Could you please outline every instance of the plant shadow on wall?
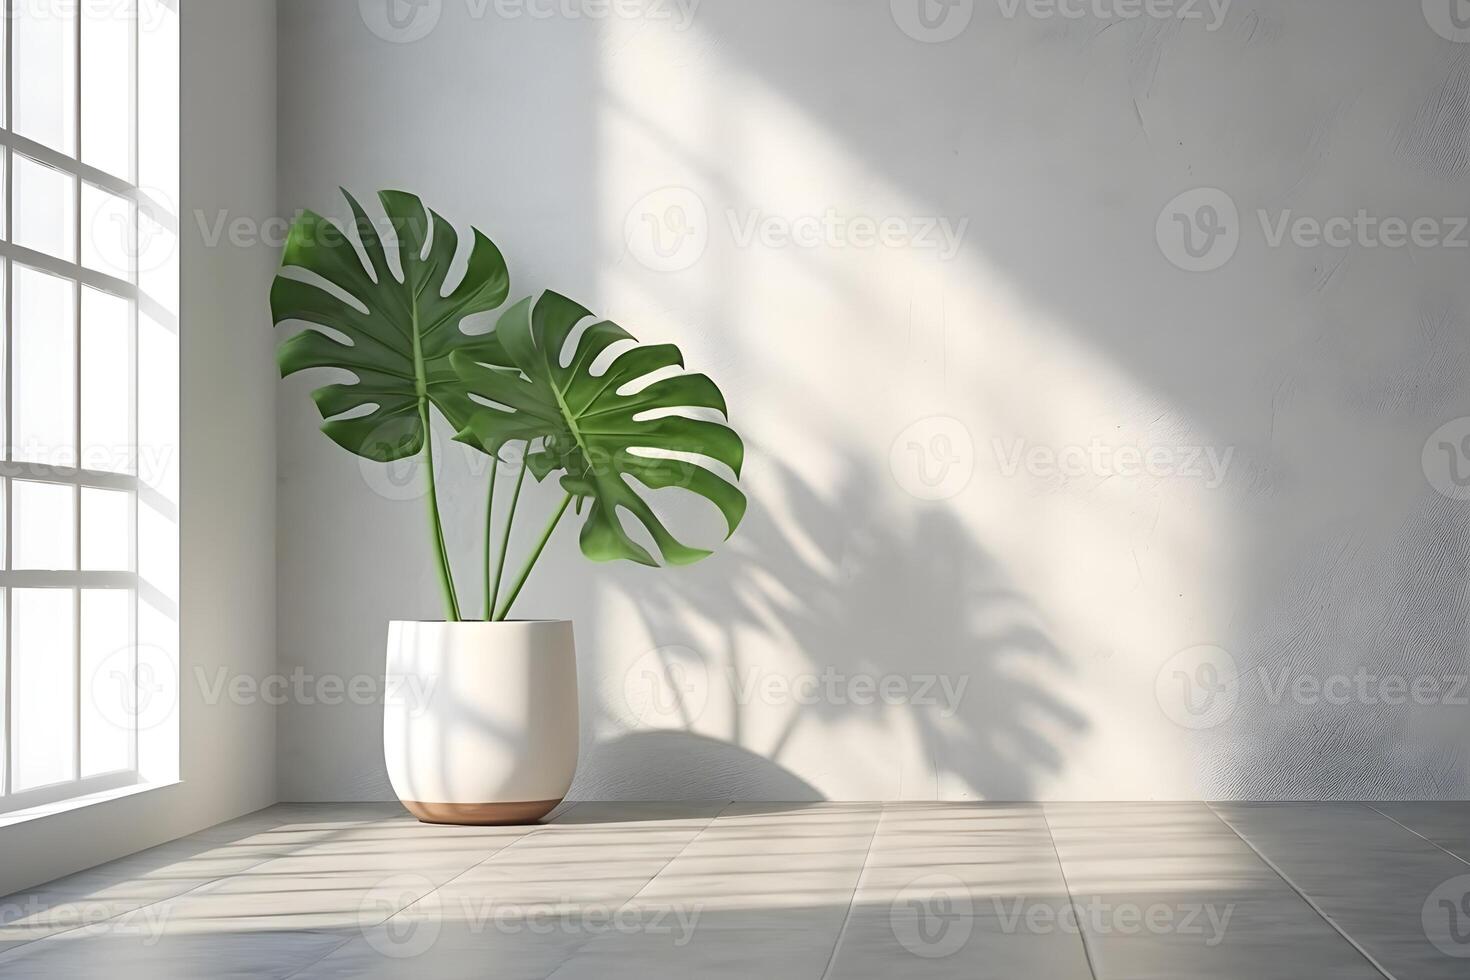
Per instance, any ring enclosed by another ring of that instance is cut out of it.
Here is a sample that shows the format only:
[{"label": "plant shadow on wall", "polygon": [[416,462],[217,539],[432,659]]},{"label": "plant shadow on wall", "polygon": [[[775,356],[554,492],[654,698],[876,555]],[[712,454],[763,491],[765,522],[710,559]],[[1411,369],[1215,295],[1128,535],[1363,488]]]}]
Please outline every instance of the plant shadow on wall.
[{"label": "plant shadow on wall", "polygon": [[[1470,553],[1460,514],[1425,483],[1418,454],[1437,425],[1470,414],[1463,378],[1470,355],[1462,261],[1441,216],[1463,216],[1468,132],[1444,106],[1463,104],[1470,81],[1470,48],[1435,35],[1417,4],[1238,2],[1218,22],[1154,16],[1063,16],[1056,8],[914,1],[868,5],[706,0],[694,29],[749,85],[711,86],[701,111],[732,135],[686,179],[705,195],[717,231],[721,208],[789,189],[759,173],[765,154],[825,150],[891,190],[923,213],[970,220],[970,234],[942,295],[956,326],[947,364],[992,418],[1021,418],[1028,439],[1123,425],[1147,444],[1236,446],[1239,463],[1220,493],[1190,495],[1187,510],[1137,484],[1108,477],[1109,488],[1146,520],[1134,540],[1113,545],[1108,512],[1098,509],[1093,564],[1130,567],[1145,543],[1155,555],[1136,606],[1114,602],[1116,577],[1058,586],[1054,606],[1072,634],[1124,652],[1145,685],[1169,655],[1199,642],[1230,648],[1242,667],[1309,679],[1367,670],[1376,675],[1442,678],[1465,674],[1466,620],[1462,580],[1446,573]],[[1270,702],[1243,698],[1229,727],[1177,739],[1197,796],[1225,798],[1418,798],[1465,794],[1466,715]],[[608,62],[617,101],[674,143],[695,119],[663,108],[640,66],[659,50],[649,30],[648,47]],[[1296,232],[1362,214],[1384,225],[1346,247],[1301,243]],[[1049,509],[1027,500],[1040,564],[1066,568],[1086,541],[1047,542]],[[1431,247],[1384,247],[1388,218],[1431,221]],[[834,180],[802,208],[864,212],[857,195]],[[1095,712],[1100,728],[1169,734],[1160,717],[1121,719],[1110,704]],[[1437,468],[1456,466],[1470,453],[1433,447]],[[762,285],[730,275],[732,296]],[[1056,354],[1056,374],[1029,369]],[[1095,499],[1037,498],[1093,508]],[[742,323],[721,324],[738,341]],[[1341,764],[1344,738],[1357,750]]]},{"label": "plant shadow on wall", "polygon": [[[1064,768],[1068,746],[1089,728],[1084,714],[1059,696],[1072,659],[1053,642],[1043,613],[945,507],[920,505],[897,515],[881,508],[880,472],[849,454],[832,495],[819,494],[790,466],[760,456],[751,462],[752,507],[740,532],[709,565],[670,576],[649,576],[635,603],[649,635],[666,644],[638,659],[611,698],[628,701],[611,712],[658,725],[593,744],[572,794],[575,798],[615,799],[627,793],[672,798],[822,799],[825,793],[793,775],[782,761],[800,752],[799,772],[867,770],[876,774],[867,794],[920,799],[1028,800],[1044,792],[1044,781]],[[842,760],[846,733],[859,726],[879,729],[895,750],[888,759]],[[756,663],[741,654],[754,636],[789,655],[781,664]]]}]

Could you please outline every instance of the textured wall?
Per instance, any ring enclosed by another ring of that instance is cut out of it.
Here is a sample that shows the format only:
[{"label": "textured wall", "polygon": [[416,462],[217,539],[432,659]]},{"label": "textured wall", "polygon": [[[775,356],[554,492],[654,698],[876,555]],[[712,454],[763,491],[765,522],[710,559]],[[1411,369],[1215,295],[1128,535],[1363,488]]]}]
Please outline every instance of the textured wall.
[{"label": "textured wall", "polygon": [[[672,340],[722,384],[749,446],[750,517],[731,546],[699,567],[666,573],[585,565],[569,532],[557,538],[520,612],[576,619],[584,690],[582,797],[921,798],[1464,797],[1467,784],[1467,505],[1457,481],[1470,424],[1433,433],[1470,412],[1467,333],[1470,50],[1443,5],[1340,0],[1099,1],[1082,10],[1023,0],[782,0],[280,3],[280,207],[339,211],[335,186],[413,188],[443,212],[486,229],[506,251],[518,295],[554,286],[651,340]],[[298,377],[279,391],[281,669],[347,677],[380,672],[386,620],[439,614],[419,499],[325,443]],[[279,712],[280,790],[286,799],[385,798],[377,708],[306,698]],[[449,446],[443,476],[459,574],[473,589],[484,464]]]}]

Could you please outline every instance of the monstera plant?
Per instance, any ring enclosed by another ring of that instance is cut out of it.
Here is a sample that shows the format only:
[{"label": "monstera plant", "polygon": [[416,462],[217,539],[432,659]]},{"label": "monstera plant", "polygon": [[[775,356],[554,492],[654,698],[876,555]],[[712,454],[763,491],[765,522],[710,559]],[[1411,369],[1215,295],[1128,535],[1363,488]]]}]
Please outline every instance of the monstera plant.
[{"label": "monstera plant", "polygon": [[[345,190],[356,237],[313,212],[303,212],[292,227],[270,298],[275,324],[305,324],[277,348],[282,377],[318,368],[348,374],[312,392],[326,436],[350,453],[382,464],[421,456],[426,480],[430,543],[444,597],[446,621],[389,623],[387,678],[418,680],[409,690],[435,690],[429,705],[390,699],[384,706],[384,754],[389,779],[407,808],[427,823],[525,823],[550,813],[572,784],[578,749],[577,665],[570,621],[509,621],[510,612],[554,532],[571,510],[582,518],[580,549],[594,562],[624,559],[646,565],[685,565],[710,554],[678,540],[656,513],[650,498],[678,487],[712,503],[732,535],[745,513],[746,499],[737,486],[743,460],[743,442],[727,423],[725,399],[708,376],[683,371],[683,356],[671,344],[638,345],[628,331],[552,291],[507,308],[491,332],[470,334],[465,320],[501,308],[510,293],[509,274],[499,249],[477,229],[463,252],[453,226],[411,194],[390,191],[379,194],[389,236]],[[436,416],[445,419],[459,441],[490,456],[483,536],[483,620],[464,617],[440,508],[432,433]],[[502,594],[508,551],[528,472],[538,484],[557,486],[561,497],[519,571]],[[519,461],[511,502],[496,535],[497,471],[511,460]],[[625,527],[624,518],[654,546],[648,549]]]},{"label": "monstera plant", "polygon": [[[637,345],[627,330],[606,319],[577,330],[593,314],[554,291],[521,301],[502,314],[493,332],[473,335],[462,329],[466,318],[500,308],[510,292],[509,274],[501,252],[487,236],[473,228],[465,270],[456,283],[448,280],[461,243],[453,225],[409,193],[388,190],[378,194],[392,243],[356,199],[344,190],[360,249],[343,228],[308,210],[293,223],[270,299],[276,325],[300,320],[308,327],[280,343],[277,360],[283,377],[318,367],[344,370],[354,379],[318,387],[312,394],[328,437],[350,453],[385,464],[421,455],[425,465],[431,543],[449,621],[464,619],[441,515],[430,432],[436,412],[455,430],[457,439],[491,456],[484,534],[484,620],[505,620],[554,531],[570,508],[583,517],[580,541],[583,554],[596,562],[625,559],[646,565],[693,563],[711,552],[679,542],[660,520],[643,491],[682,487],[714,503],[732,534],[743,517],[747,501],[736,484],[743,462],[743,441],[725,422],[726,402],[713,381],[703,374],[667,372],[683,368],[683,356],[673,344]],[[554,477],[563,495],[527,560],[502,599],[500,588],[526,473],[542,484]],[[493,531],[497,471],[507,451],[522,461],[498,541]],[[622,525],[623,513],[645,528],[659,557],[635,540]],[[594,363],[614,345],[623,345],[605,369],[594,373]]]}]

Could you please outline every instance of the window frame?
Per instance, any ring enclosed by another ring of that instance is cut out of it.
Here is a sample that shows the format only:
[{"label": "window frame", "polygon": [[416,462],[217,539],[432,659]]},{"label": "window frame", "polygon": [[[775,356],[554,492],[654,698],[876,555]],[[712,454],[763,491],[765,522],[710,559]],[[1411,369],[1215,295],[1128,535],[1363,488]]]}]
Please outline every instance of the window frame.
[{"label": "window frame", "polygon": [[[3,547],[0,551],[0,721],[0,815],[169,777],[168,767],[177,772],[177,711],[173,713],[172,760],[145,766],[138,722],[142,702],[138,603],[145,590],[165,593],[159,605],[173,604],[173,646],[177,641],[176,584],[159,588],[140,575],[139,508],[144,495],[159,496],[158,480],[146,473],[139,414],[140,370],[140,309],[178,335],[177,296],[150,296],[140,286],[140,242],[144,217],[178,235],[177,209],[157,197],[174,189],[149,194],[141,186],[140,136],[143,126],[140,104],[142,33],[145,0],[131,0],[123,15],[129,22],[128,174],[125,179],[84,161],[84,26],[89,17],[87,0],[70,0],[72,27],[71,156],[15,132],[16,5],[38,0],[0,0],[3,4],[3,117],[0,121],[0,152],[3,156],[3,232],[0,236],[3,289],[0,412],[0,494],[3,516]],[[69,780],[15,790],[17,756],[14,703],[25,694],[15,690],[14,596],[17,589],[63,589],[72,592],[72,754]],[[72,466],[18,460],[15,442],[15,266],[66,280],[72,292]],[[91,680],[83,675],[83,595],[102,590],[128,592],[127,680],[131,682],[131,729],[119,729],[127,742],[125,768],[84,777],[83,701]],[[131,472],[89,469],[84,437],[84,297],[89,289],[127,301],[128,452]],[[67,570],[15,570],[14,561],[16,520],[13,487],[17,481],[69,487],[72,497],[72,567]],[[15,162],[19,155],[70,177],[72,249],[69,261],[15,243]],[[84,571],[83,492],[86,488],[128,492],[129,568],[117,571]],[[128,203],[127,279],[88,267],[84,201],[88,185]],[[163,494],[165,512],[171,506],[177,524],[177,489]],[[161,450],[177,450],[176,421]],[[177,128],[177,106],[172,106],[163,115]],[[178,673],[174,655],[171,680],[176,702]],[[163,1],[176,19],[178,2]],[[177,401],[177,374],[169,397]]]}]

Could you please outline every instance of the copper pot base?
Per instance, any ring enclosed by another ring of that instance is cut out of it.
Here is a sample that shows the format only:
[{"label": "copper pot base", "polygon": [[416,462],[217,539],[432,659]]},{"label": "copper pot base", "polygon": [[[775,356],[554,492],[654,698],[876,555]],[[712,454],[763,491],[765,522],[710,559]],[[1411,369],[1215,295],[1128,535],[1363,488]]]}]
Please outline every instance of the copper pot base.
[{"label": "copper pot base", "polygon": [[560,799],[548,801],[468,804],[401,801],[411,814],[422,822],[430,824],[472,826],[498,826],[534,824],[561,804]]}]

